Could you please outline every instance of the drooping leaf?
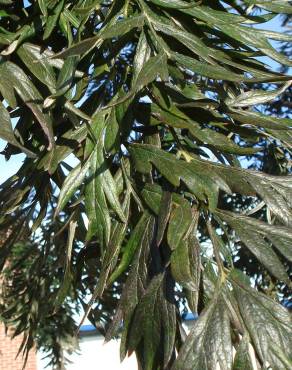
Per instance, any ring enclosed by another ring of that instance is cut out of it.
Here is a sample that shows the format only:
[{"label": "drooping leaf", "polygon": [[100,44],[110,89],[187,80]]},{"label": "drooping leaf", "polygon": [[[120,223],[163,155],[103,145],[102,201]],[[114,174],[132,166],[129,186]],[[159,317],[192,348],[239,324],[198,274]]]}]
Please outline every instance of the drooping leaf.
[{"label": "drooping leaf", "polygon": [[171,249],[174,250],[179,246],[182,241],[187,239],[189,235],[192,231],[192,227],[194,222],[194,215],[190,206],[186,200],[180,204],[174,204],[171,214],[170,213],[169,225],[167,233],[167,237],[168,243]]},{"label": "drooping leaf", "polygon": [[200,200],[205,200],[207,195],[211,209],[216,206],[219,187],[229,192],[229,190],[225,182],[221,180],[219,176],[215,178],[211,181],[206,170],[202,165],[199,177],[197,174],[197,169],[194,163],[189,163],[176,159],[174,155],[165,152],[150,145],[135,144],[131,148],[135,161],[135,165],[137,170],[143,173],[148,173],[151,169],[151,164],[152,162],[167,180],[176,187],[180,185],[180,179],[186,184],[190,191],[194,193]]},{"label": "drooping leaf", "polygon": [[236,354],[234,360],[234,364],[232,368],[232,370],[253,370],[254,368],[250,352],[249,344],[248,340],[246,336],[244,336],[240,342],[240,343],[236,351]]},{"label": "drooping leaf", "polygon": [[111,38],[121,36],[126,33],[130,31],[134,28],[143,26],[144,17],[140,15],[141,16],[132,17],[128,19],[121,20],[115,24],[106,28],[101,31],[100,35],[87,39],[83,40],[76,44],[71,46],[63,51],[60,52],[55,55],[55,58],[60,58],[64,59],[75,56],[79,56],[89,51],[96,46],[102,41]]},{"label": "drooping leaf", "polygon": [[48,13],[47,14],[47,9],[46,0],[38,0],[38,3],[41,11],[45,17],[46,17]]},{"label": "drooping leaf", "polygon": [[[122,242],[125,236],[127,229],[127,223],[116,220],[113,224],[112,229],[111,236],[107,248],[105,252],[103,268],[102,269],[96,291],[96,296],[101,296],[107,283],[108,275],[112,272],[116,265],[118,261],[118,257],[121,247]],[[129,217],[130,205],[130,194],[128,191],[125,196],[123,207],[123,211],[127,221]]]},{"label": "drooping leaf", "polygon": [[[87,134],[87,130],[86,126],[81,126],[77,128],[67,131],[64,135],[60,137],[60,141],[56,142],[56,146],[52,156],[50,153],[46,153],[39,163],[38,167],[43,168],[48,171],[52,174],[57,170],[58,165],[70,155],[78,145],[85,140]],[[68,140],[75,145],[69,146],[64,143]]]},{"label": "drooping leaf", "polygon": [[235,25],[221,24],[217,26],[227,35],[232,37],[241,43],[245,44],[247,42],[252,46],[258,48],[264,55],[268,56],[276,61],[284,64],[291,65],[291,61],[287,57],[280,53],[275,49],[273,47],[269,42],[265,36],[261,32],[254,29],[251,33],[245,26]]},{"label": "drooping leaf", "polygon": [[33,152],[21,145],[15,137],[13,130],[11,121],[9,113],[1,102],[0,103],[0,138],[19,148],[20,149],[30,157],[33,158],[37,156],[33,153]]},{"label": "drooping leaf", "polygon": [[[54,146],[54,139],[52,125],[52,120],[49,114],[43,112],[42,105],[42,101],[43,99],[41,95],[29,78],[19,66],[9,61],[0,63],[0,72],[1,76],[0,83],[0,91],[6,99],[7,90],[10,97],[14,95],[13,90],[14,89],[24,102],[32,111],[43,130],[48,139],[49,143],[49,150]],[[8,102],[10,105],[10,98],[8,98]],[[12,100],[16,99],[14,97]]]},{"label": "drooping leaf", "polygon": [[[192,292],[198,292],[200,283],[200,268],[201,270],[200,261],[200,256],[199,251],[200,247],[196,237],[193,235],[186,240],[182,240],[177,248],[172,252],[171,259],[171,268],[172,274],[177,283],[178,283],[187,289]],[[196,306],[196,304],[193,305]]]},{"label": "drooping leaf", "polygon": [[281,368],[284,364],[277,354],[277,350],[273,351],[272,348],[280,348],[285,350],[284,358],[286,358],[286,363],[289,363],[291,356],[291,337],[289,334],[291,330],[291,318],[288,311],[270,298],[242,284],[239,273],[235,272],[232,276],[233,286],[240,311],[246,325],[253,344],[259,357],[264,364],[268,364],[275,368]]},{"label": "drooping leaf", "polygon": [[60,306],[61,305],[68,294],[72,280],[72,272],[71,267],[72,251],[75,233],[76,232],[77,222],[75,221],[71,221],[69,225],[69,232],[67,246],[66,253],[66,257],[64,279],[62,284],[57,294],[56,299],[56,307]]},{"label": "drooping leaf", "polygon": [[284,13],[291,14],[291,9],[290,4],[286,2],[288,1],[282,0],[263,0],[244,0],[244,2],[248,5],[256,5],[270,11],[278,13]]},{"label": "drooping leaf", "polygon": [[245,92],[233,98],[230,98],[226,100],[226,104],[231,107],[236,107],[234,108],[252,106],[254,105],[266,103],[276,98],[281,94],[291,85],[291,81],[290,81],[283,85],[283,87],[277,90],[273,91],[257,91],[257,90]]},{"label": "drooping leaf", "polygon": [[138,75],[140,74],[146,63],[150,57],[151,50],[147,41],[147,40],[146,36],[144,32],[141,32],[140,36],[139,41],[136,48],[135,57],[133,63],[134,73],[133,80],[133,84],[134,86],[137,82]]},{"label": "drooping leaf", "polygon": [[237,81],[238,82],[243,80],[244,78],[243,76],[237,75],[220,66],[215,66],[205,63],[200,62],[188,56],[177,53],[173,53],[172,56],[175,61],[180,65],[198,74],[209,78],[221,80]]},{"label": "drooping leaf", "polygon": [[230,325],[227,311],[223,299],[219,296],[213,300],[206,311],[200,315],[199,319],[195,323],[190,332],[172,368],[174,370],[184,369],[185,370],[193,370],[197,369],[204,370],[210,369],[215,370],[218,364],[222,369],[232,369],[232,350],[230,329]]},{"label": "drooping leaf", "polygon": [[47,20],[46,21],[46,26],[44,31],[43,38],[44,40],[48,39],[51,35],[56,25],[60,15],[63,9],[64,5],[64,0],[60,0],[62,1],[58,2],[53,11],[53,14],[48,16]]},{"label": "drooping leaf", "polygon": [[166,56],[163,54],[159,55],[157,55],[150,58],[147,61],[144,65],[140,72],[137,76],[137,79],[135,84],[132,89],[136,92],[140,91],[143,87],[147,85],[151,82],[155,80],[158,76],[163,79],[167,73],[165,70]]},{"label": "drooping leaf", "polygon": [[111,226],[111,222],[109,210],[106,201],[102,179],[100,175],[101,165],[99,149],[97,147],[92,153],[90,161],[88,168],[90,168],[89,177],[87,180],[85,191],[85,202],[87,211],[89,218],[89,225],[87,235],[87,239],[90,240],[94,235],[98,235],[99,239],[101,243],[105,242],[106,246],[110,240]]},{"label": "drooping leaf", "polygon": [[174,350],[175,328],[175,307],[172,303],[167,301],[165,286],[166,282],[163,274],[160,274],[153,278],[145,293],[139,302],[135,313],[134,322],[144,320],[143,331],[131,330],[129,341],[129,349],[132,350],[137,346],[143,337],[143,346],[144,350],[143,359],[145,369],[149,370],[153,368],[157,351],[161,351],[160,344],[162,337],[164,338],[164,346],[163,350],[164,366],[167,366]]},{"label": "drooping leaf", "polygon": [[107,152],[111,152],[116,153],[120,148],[120,126],[117,119],[115,109],[113,108],[112,107],[111,112],[107,120],[105,132],[105,141],[104,139],[106,153]]},{"label": "drooping leaf", "polygon": [[264,115],[256,112],[243,110],[236,110],[232,113],[229,115],[234,119],[242,123],[252,125],[259,126],[264,128],[268,128],[276,130],[287,130],[288,127],[291,127],[291,120],[286,118],[280,118]]},{"label": "drooping leaf", "polygon": [[25,65],[30,69],[35,76],[49,88],[51,92],[54,92],[56,85],[56,79],[54,71],[52,65],[50,65],[48,61],[42,53],[39,47],[35,45],[27,43],[25,43],[20,47],[18,48],[17,53],[22,60]]},{"label": "drooping leaf", "polygon": [[66,178],[60,192],[58,199],[58,203],[56,208],[55,215],[62,211],[65,206],[70,199],[82,183],[90,167],[92,158],[94,157],[93,153],[85,162],[83,165],[80,163],[73,169],[70,172]]},{"label": "drooping leaf", "polygon": [[[196,138],[203,143],[214,147],[224,152],[233,154],[244,155],[252,154],[260,150],[256,148],[251,148],[240,146],[234,143],[234,141],[227,137],[223,134],[209,128],[203,128],[196,122],[192,120],[177,109],[172,106],[172,112],[165,110],[163,110],[153,104],[152,115],[157,119],[163,124],[167,124],[172,127],[180,128],[184,129],[188,129],[192,137]],[[206,103],[204,101],[203,105]]]},{"label": "drooping leaf", "polygon": [[[274,231],[276,234],[276,229],[258,221],[254,223],[252,218],[249,219],[245,216],[238,216],[235,214],[219,211],[215,213],[224,220],[233,228],[240,239],[246,246],[268,270],[280,280],[284,281],[289,284],[289,279],[284,267],[277,256],[272,247],[265,239],[265,237],[269,238],[269,232],[273,235]],[[280,235],[281,231],[289,240],[291,237],[290,232],[283,229],[278,231]],[[246,225],[250,225],[248,231]],[[264,234],[263,231],[266,228],[267,230]]]},{"label": "drooping leaf", "polygon": [[[63,0],[14,1],[0,0],[0,136],[9,142],[2,152],[6,159],[13,158],[21,168],[0,186],[0,279],[3,286],[0,293],[0,316],[7,326],[13,326],[14,335],[24,335],[20,350],[26,355],[30,348],[42,348],[51,361],[48,367],[62,369],[66,367],[64,354],[72,350],[76,341],[75,310],[82,306],[88,319],[108,338],[121,336],[121,359],[134,351],[140,370],[263,368],[290,369],[290,330],[286,311],[276,304],[279,299],[284,306],[290,297],[292,193],[290,170],[292,142],[290,107],[291,84],[289,52],[290,31],[271,29],[280,22],[287,26],[291,15],[289,2],[282,0],[226,0],[222,1],[152,0],[122,1],[82,0],[67,2]],[[199,318],[188,338],[184,329],[182,314],[190,310]],[[234,270],[234,266],[245,273],[239,277]],[[21,149],[24,160],[17,161]],[[30,159],[28,150],[38,156]],[[271,59],[281,64],[278,69]]]},{"label": "drooping leaf", "polygon": [[141,242],[145,228],[147,228],[151,219],[150,215],[146,212],[144,212],[131,234],[130,238],[125,247],[123,253],[120,263],[114,271],[109,280],[109,285],[113,282],[119,277],[121,273],[125,271],[129,265],[138,247]]}]

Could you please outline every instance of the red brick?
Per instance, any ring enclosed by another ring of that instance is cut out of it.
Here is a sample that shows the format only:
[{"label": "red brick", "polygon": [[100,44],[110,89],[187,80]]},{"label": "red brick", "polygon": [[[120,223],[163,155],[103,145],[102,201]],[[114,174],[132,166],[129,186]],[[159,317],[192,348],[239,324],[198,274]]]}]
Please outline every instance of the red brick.
[{"label": "red brick", "polygon": [[[23,366],[23,359],[21,354],[16,358],[19,347],[22,341],[21,335],[13,339],[8,335],[5,334],[4,326],[0,324],[0,370],[22,370]],[[36,363],[36,354],[32,349],[29,354],[28,359],[25,370],[37,370]]]}]

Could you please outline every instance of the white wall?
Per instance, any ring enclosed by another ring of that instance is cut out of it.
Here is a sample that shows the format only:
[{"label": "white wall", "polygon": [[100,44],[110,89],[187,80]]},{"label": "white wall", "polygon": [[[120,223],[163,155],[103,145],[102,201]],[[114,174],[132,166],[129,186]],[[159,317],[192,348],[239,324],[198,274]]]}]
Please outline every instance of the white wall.
[{"label": "white wall", "polygon": [[[120,357],[119,353],[120,341],[114,339],[104,345],[104,337],[100,335],[93,335],[79,338],[79,347],[80,349],[79,354],[74,354],[68,358],[73,362],[67,366],[67,370],[101,370],[105,369],[114,370],[138,370],[135,354],[133,354],[125,359],[121,364],[120,361]],[[38,364],[37,369],[40,370],[52,370],[49,368],[44,369],[48,361],[42,360],[43,354],[38,352],[37,359]],[[184,326],[188,334],[191,327],[194,323],[194,321],[185,321]]]},{"label": "white wall", "polygon": [[[135,354],[133,354],[120,363],[119,352],[119,340],[112,340],[104,345],[104,338],[100,336],[88,336],[80,339],[79,345],[80,349],[80,354],[74,354],[69,357],[72,362],[73,363],[67,366],[67,370],[99,370],[103,369],[116,370],[136,370],[138,369],[136,361]],[[46,361],[41,360],[42,354],[38,353],[38,370],[45,370]],[[48,367],[47,370],[51,370]]]}]

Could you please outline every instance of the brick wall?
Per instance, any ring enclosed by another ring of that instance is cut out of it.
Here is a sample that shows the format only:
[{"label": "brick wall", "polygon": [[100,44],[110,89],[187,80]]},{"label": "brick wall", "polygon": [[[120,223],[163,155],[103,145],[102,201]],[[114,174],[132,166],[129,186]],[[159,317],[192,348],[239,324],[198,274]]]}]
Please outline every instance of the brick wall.
[{"label": "brick wall", "polygon": [[[10,336],[5,334],[5,330],[4,326],[0,323],[0,370],[22,370],[24,362],[21,354],[16,358],[22,339],[21,335],[16,337],[12,341]],[[37,363],[36,354],[32,349],[29,354],[25,370],[37,370]],[[9,237],[11,233],[11,230],[4,232],[0,231],[0,248]],[[20,234],[26,241],[25,233]],[[1,288],[1,280],[0,282],[0,290]]]},{"label": "brick wall", "polygon": [[[22,340],[21,335],[11,340],[11,338],[5,334],[4,326],[0,324],[0,370],[22,370],[23,366],[23,359],[21,353],[16,359],[17,352]],[[36,354],[32,349],[29,354],[28,360],[26,365],[25,370],[37,370],[36,363]]]}]

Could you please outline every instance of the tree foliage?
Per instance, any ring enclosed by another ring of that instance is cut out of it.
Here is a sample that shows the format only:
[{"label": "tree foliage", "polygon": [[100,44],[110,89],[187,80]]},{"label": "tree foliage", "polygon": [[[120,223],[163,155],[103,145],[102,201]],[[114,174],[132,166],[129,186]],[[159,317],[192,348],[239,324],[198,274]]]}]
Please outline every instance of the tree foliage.
[{"label": "tree foliage", "polygon": [[[290,316],[280,303],[283,298],[289,296],[292,231],[291,124],[288,108],[291,77],[286,74],[292,64],[289,58],[289,34],[264,29],[265,23],[281,14],[291,15],[291,5],[286,0],[199,0],[116,0],[41,0],[28,2],[0,0],[0,137],[8,142],[2,154],[8,159],[20,153],[26,154],[20,170],[0,186],[0,228],[2,235],[0,262],[2,285],[1,317],[5,324],[15,327],[15,335],[25,334],[21,350],[26,354],[35,344],[47,351],[55,368],[64,368],[66,361],[63,350],[73,350],[77,328],[72,315],[81,308],[108,340],[121,333],[121,358],[135,351],[141,370],[177,369],[251,369],[250,346],[254,351],[258,369],[288,369],[291,365],[291,337]],[[189,335],[185,334],[181,318],[182,307],[200,315]],[[275,48],[272,39],[286,44],[282,53]],[[270,67],[275,61],[283,66],[281,73]]]}]

